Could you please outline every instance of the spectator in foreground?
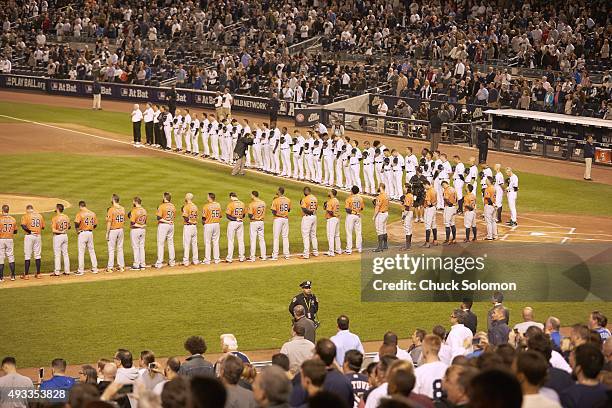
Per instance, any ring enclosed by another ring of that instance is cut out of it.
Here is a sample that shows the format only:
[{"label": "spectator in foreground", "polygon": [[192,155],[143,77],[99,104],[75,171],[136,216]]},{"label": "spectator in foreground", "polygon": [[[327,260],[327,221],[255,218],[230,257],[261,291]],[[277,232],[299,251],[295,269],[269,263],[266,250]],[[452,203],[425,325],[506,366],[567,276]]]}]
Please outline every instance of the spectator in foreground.
[{"label": "spectator in foreground", "polygon": [[190,398],[190,389],[189,391],[190,384],[187,378],[182,376],[177,376],[165,384],[161,393],[161,402],[163,408],[183,408],[189,406]]},{"label": "spectator in foreground", "polygon": [[503,302],[504,298],[503,293],[498,291],[494,293],[492,297],[491,302],[494,306],[488,311],[487,318],[487,330],[490,328],[492,320],[493,313],[498,306],[500,306],[503,308],[504,316],[504,320],[506,324],[509,324],[509,311],[504,305],[503,307]]},{"label": "spectator in foreground", "polygon": [[568,388],[574,384],[571,374],[562,369],[555,367],[550,363],[553,349],[552,347],[552,343],[545,335],[541,333],[530,336],[527,340],[527,348],[532,351],[540,353],[545,360],[549,362],[546,382],[540,392],[545,394],[549,388],[550,389],[555,391],[557,400],[559,395]]},{"label": "spectator in foreground", "polygon": [[163,373],[165,380],[155,385],[153,389],[153,394],[161,395],[163,391],[166,384],[171,381],[175,378],[178,377],[181,364],[178,357],[169,357],[166,362],[166,365],[164,369]]},{"label": "spectator in foreground", "polygon": [[519,332],[518,333],[522,335],[526,332],[529,327],[535,326],[543,330],[545,326],[541,323],[534,321],[534,312],[533,308],[529,307],[525,307],[522,311],[523,322],[518,323],[514,326],[514,330]]},{"label": "spectator in foreground", "polygon": [[5,357],[2,361],[0,368],[6,374],[0,378],[0,406],[4,406],[5,402],[10,400],[12,408],[25,408],[28,406],[27,399],[15,398],[9,399],[7,394],[10,389],[33,390],[34,388],[31,378],[22,375],[17,372],[16,359],[13,357]]},{"label": "spectator in foreground", "polygon": [[481,372],[477,375],[473,377],[468,388],[468,394],[471,408],[489,408],[493,407],[500,408],[521,408],[523,399],[521,387],[517,379],[509,371],[498,369],[489,369]]},{"label": "spectator in foreground", "polygon": [[589,321],[588,325],[590,329],[597,332],[601,338],[602,342],[606,341],[611,335],[609,330],[606,328],[608,320],[606,316],[602,313],[598,311],[593,311],[589,317]]},{"label": "spectator in foreground", "polygon": [[409,405],[424,408],[433,408],[433,401],[427,397],[413,392],[416,380],[412,363],[402,360],[396,360],[390,365],[388,372],[388,393],[391,398]]},{"label": "spectator in foreground", "polygon": [[474,367],[467,365],[451,365],[447,369],[442,381],[442,388],[445,393],[445,397],[441,401],[436,403],[436,408],[456,408],[469,407],[470,402],[468,392],[468,387],[472,379],[478,374],[478,370]]},{"label": "spectator in foreground", "polygon": [[512,368],[521,386],[523,394],[523,401],[522,408],[560,408],[560,404],[539,392],[546,380],[548,368],[548,362],[539,352],[528,350],[518,353],[513,363]]},{"label": "spectator in foreground", "polygon": [[191,397],[191,402],[190,407],[197,408],[217,408],[224,407],[227,400],[227,393],[225,388],[221,382],[214,377],[197,375],[191,377],[190,383]]},{"label": "spectator in foreground", "polygon": [[282,368],[275,366],[270,366],[264,368],[257,376],[253,385],[253,393],[256,400],[260,407],[265,408],[273,407],[278,408],[289,408],[288,403],[291,391],[291,383]]},{"label": "spectator in foreground", "polygon": [[561,343],[561,335],[559,331],[560,327],[560,321],[557,317],[550,316],[545,323],[545,330],[544,328],[545,333],[549,335],[556,349],[560,351]]},{"label": "spectator in foreground", "polygon": [[417,362],[421,360],[422,348],[422,342],[427,333],[422,329],[416,329],[411,338],[412,339],[412,343],[407,351],[410,355],[413,362]]},{"label": "spectator in foreground", "polygon": [[505,313],[505,307],[501,306],[497,306],[493,309],[491,325],[488,331],[488,340],[490,345],[497,346],[503,344],[507,344],[509,339],[509,335],[511,331],[506,322]]},{"label": "spectator in foreground", "polygon": [[473,300],[470,298],[463,298],[460,308],[466,313],[466,316],[464,324],[467,328],[471,330],[473,334],[477,334],[477,324],[478,320],[476,314],[472,312]]},{"label": "spectator in foreground", "polygon": [[393,362],[397,361],[397,357],[392,355],[382,355],[379,362],[377,363],[375,371],[376,381],[377,386],[368,393],[366,401],[365,408],[376,408],[380,402],[382,400],[388,396],[388,376],[390,367]]},{"label": "spectator in foreground", "polygon": [[82,383],[86,383],[90,384],[97,385],[97,373],[96,369],[92,366],[90,365],[83,365],[80,370],[79,373],[79,382]]},{"label": "spectator in foreground", "polygon": [[117,371],[115,381],[121,384],[134,384],[137,379],[139,375],[139,371],[133,364],[133,360],[132,353],[125,349],[119,349],[116,353],[114,357],[115,362],[117,366]]},{"label": "spectator in foreground", "polygon": [[345,353],[350,350],[357,350],[363,353],[364,349],[359,337],[359,336],[349,331],[349,319],[347,315],[342,315],[337,318],[337,325],[338,331],[336,335],[332,336],[330,340],[333,342],[336,347],[336,360],[339,367],[343,367]]},{"label": "spectator in foreground", "polygon": [[306,391],[307,397],[307,401],[323,390],[322,389],[327,373],[326,367],[322,360],[315,359],[303,361],[300,369],[301,383],[302,388]]},{"label": "spectator in foreground", "polygon": [[214,368],[212,364],[204,358],[204,353],[206,352],[207,348],[205,341],[201,336],[191,336],[184,342],[184,347],[191,355],[185,359],[187,360],[180,366],[179,374],[191,377],[199,375],[210,377],[214,377]]},{"label": "spectator in foreground", "polygon": [[353,407],[358,407],[361,399],[365,392],[367,392],[370,387],[368,381],[368,377],[360,372],[363,362],[363,354],[357,350],[348,350],[345,354],[343,367],[342,367],[344,375],[349,381],[353,390],[354,400]]},{"label": "spectator in foreground", "polygon": [[316,339],[316,329],[313,320],[309,319],[305,316],[305,309],[303,305],[297,304],[299,305],[294,306],[293,310],[294,322],[299,326],[304,326],[304,338],[312,342],[314,346]]},{"label": "spectator in foreground", "polygon": [[243,371],[244,364],[239,357],[232,355],[227,355],[221,364],[220,375],[220,379],[226,390],[227,394],[227,398],[226,407],[237,408],[256,408],[257,404],[253,396],[253,392],[238,385]]},{"label": "spectator in foreground", "polygon": [[610,401],[607,394],[607,388],[598,381],[598,376],[604,365],[604,358],[600,349],[595,344],[583,344],[575,349],[570,357],[570,361],[573,368],[574,375],[577,379],[577,383],[568,388],[560,396],[563,407],[576,407],[580,408],[599,407],[604,407],[609,406]]},{"label": "spectator in foreground", "polygon": [[418,394],[424,395],[430,398],[434,399],[434,382],[442,379],[444,376],[448,366],[446,363],[442,362],[438,356],[442,343],[440,338],[437,336],[432,334],[425,337],[423,344],[423,351],[424,363],[415,369],[416,383],[414,392]]},{"label": "spectator in foreground", "polygon": [[284,343],[280,350],[280,353],[287,355],[290,365],[290,372],[294,374],[298,372],[301,365],[304,361],[312,357],[315,347],[313,343],[304,338],[304,327],[294,323],[292,330],[292,338],[289,342]]},{"label": "spectator in foreground", "polygon": [[71,377],[65,375],[67,364],[65,360],[60,358],[55,358],[51,363],[52,374],[52,378],[48,380],[44,381],[40,384],[40,390],[64,390],[68,391],[75,385],[75,380]]}]

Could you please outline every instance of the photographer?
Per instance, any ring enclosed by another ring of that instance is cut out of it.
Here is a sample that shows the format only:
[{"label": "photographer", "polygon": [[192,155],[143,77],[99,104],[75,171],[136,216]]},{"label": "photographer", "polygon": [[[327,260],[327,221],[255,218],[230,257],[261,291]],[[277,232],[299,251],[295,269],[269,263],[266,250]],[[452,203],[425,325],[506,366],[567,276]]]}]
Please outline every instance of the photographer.
[{"label": "photographer", "polygon": [[146,350],[141,352],[140,357],[140,363],[139,376],[135,383],[143,386],[146,390],[151,390],[158,384],[164,381],[164,377],[159,366],[156,362],[154,353],[148,350]]},{"label": "photographer", "polygon": [[423,175],[422,169],[419,165],[416,169],[416,174],[409,181],[411,188],[412,194],[414,195],[415,199],[413,206],[414,208],[414,218],[415,222],[422,221],[424,216],[423,211],[423,206],[425,195],[425,190],[424,183],[427,179]]}]

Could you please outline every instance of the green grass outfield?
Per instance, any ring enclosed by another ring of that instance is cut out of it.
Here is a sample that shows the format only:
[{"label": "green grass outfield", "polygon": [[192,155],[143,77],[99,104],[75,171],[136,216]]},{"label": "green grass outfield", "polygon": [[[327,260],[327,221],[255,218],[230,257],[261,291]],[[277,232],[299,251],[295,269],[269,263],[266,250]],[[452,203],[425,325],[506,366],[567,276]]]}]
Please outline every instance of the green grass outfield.
[{"label": "green grass outfield", "polygon": [[[2,313],[0,355],[14,354],[23,366],[41,365],[60,355],[68,359],[69,363],[90,362],[102,356],[109,357],[117,347],[129,347],[134,353],[149,347],[159,355],[181,354],[183,338],[193,333],[205,335],[214,351],[218,350],[218,335],[224,332],[235,332],[243,349],[278,347],[289,337],[288,301],[298,291],[297,284],[304,279],[312,279],[321,302],[322,335],[333,334],[336,315],[346,312],[353,320],[352,328],[366,340],[380,339],[385,330],[393,329],[406,338],[416,326],[430,329],[434,322],[447,325],[451,304],[409,303],[361,303],[360,298],[360,262],[319,264],[315,267],[286,268],[281,265],[249,271],[229,271],[173,276],[0,290],[0,309]],[[295,206],[290,219],[291,252],[301,252],[298,203],[303,185],[256,174],[230,179],[227,167],[175,157],[104,157],[61,153],[1,154],[2,192],[50,196],[67,200],[75,206],[83,198],[100,219],[100,228],[94,235],[100,268],[107,262],[103,220],[112,193],[119,194],[127,208],[133,195],[142,196],[145,207],[151,214],[160,201],[162,191],[172,191],[175,203],[181,203],[185,192],[193,192],[200,206],[209,190],[215,192],[224,207],[229,191],[236,191],[245,202],[251,190],[257,189],[269,204],[278,185],[284,185]],[[585,183],[523,173],[517,170],[522,182],[518,211],[551,212],[609,216],[606,197],[612,196],[612,186]],[[0,102],[0,114],[41,122],[72,123],[122,134],[129,140],[130,126],[126,114],[16,103]],[[539,320],[551,314],[558,316],[565,325],[585,320],[589,310],[606,308],[606,303],[533,303]],[[52,236],[47,230],[43,236],[43,270],[52,270]],[[371,203],[363,216],[366,244],[374,242]],[[155,254],[155,231],[150,227],[147,242],[147,262],[153,262]],[[23,234],[15,241],[18,272],[23,270]],[[71,233],[69,247],[73,270],[76,265],[76,237]],[[182,258],[181,226],[174,234],[178,260]],[[327,248],[321,219],[318,228],[320,248]],[[266,224],[266,235],[269,251],[271,244],[271,219],[269,215]],[[125,249],[126,263],[133,261],[131,247],[126,239]],[[511,304],[514,322],[519,316],[520,304]],[[486,304],[478,304],[475,309],[483,321]],[[326,191],[316,187],[313,192],[323,201]],[[391,221],[399,218],[399,211],[393,207]],[[73,219],[77,209],[73,207],[65,212]],[[224,232],[221,244],[224,257],[226,244]],[[45,214],[46,221],[50,222],[51,214]]]},{"label": "green grass outfield", "polygon": [[[430,330],[434,324],[449,325],[449,313],[456,304],[442,303],[361,303],[360,298],[359,262],[331,264],[327,267],[296,269],[279,266],[250,271],[245,270],[95,282],[0,290],[0,308],[3,312],[2,336],[0,355],[15,355],[21,367],[47,365],[54,357],[63,356],[71,364],[94,362],[101,357],[110,357],[118,347],[125,347],[136,353],[149,348],[159,356],[184,355],[182,344],[187,335],[197,334],[205,336],[212,352],[219,352],[218,335],[228,332],[236,334],[242,350],[280,347],[290,336],[290,324],[287,306],[292,296],[298,292],[297,283],[306,278],[313,279],[315,292],[320,300],[320,318],[322,323],[317,336],[329,336],[335,333],[335,318],[345,312],[352,319],[351,330],[359,334],[363,340],[381,340],[385,331],[394,330],[402,337],[409,337],[415,328]],[[596,309],[605,311],[607,304],[601,303],[535,303],[536,316],[542,320],[551,315],[559,317],[564,325],[586,320],[589,312]],[[479,328],[486,327],[485,313],[490,304],[478,303],[473,307],[479,318]],[[517,323],[524,303],[509,303],[512,321]]]}]

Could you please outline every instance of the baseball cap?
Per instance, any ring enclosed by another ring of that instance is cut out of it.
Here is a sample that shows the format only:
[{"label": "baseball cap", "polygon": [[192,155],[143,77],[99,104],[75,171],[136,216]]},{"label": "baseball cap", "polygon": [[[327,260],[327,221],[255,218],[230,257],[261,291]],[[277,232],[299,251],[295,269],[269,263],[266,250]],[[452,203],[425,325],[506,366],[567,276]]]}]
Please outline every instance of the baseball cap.
[{"label": "baseball cap", "polygon": [[302,288],[311,288],[312,284],[312,282],[308,280],[303,282],[298,285]]}]

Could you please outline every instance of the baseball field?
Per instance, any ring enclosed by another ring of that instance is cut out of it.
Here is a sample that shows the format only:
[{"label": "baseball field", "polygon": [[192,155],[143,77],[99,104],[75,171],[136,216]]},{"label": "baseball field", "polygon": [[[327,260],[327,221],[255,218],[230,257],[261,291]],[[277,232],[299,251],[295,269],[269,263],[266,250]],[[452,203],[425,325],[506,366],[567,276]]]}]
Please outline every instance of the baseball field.
[{"label": "baseball field", "polygon": [[[391,329],[405,339],[418,327],[430,330],[435,323],[447,324],[448,316],[455,303],[370,303],[360,301],[360,257],[356,254],[331,258],[298,259],[303,247],[297,210],[290,217],[290,243],[293,256],[289,261],[222,264],[119,273],[9,281],[0,284],[0,356],[13,354],[24,368],[48,364],[52,358],[62,356],[72,365],[110,356],[120,346],[136,352],[148,348],[160,356],[183,354],[182,339],[196,333],[209,340],[211,351],[218,351],[218,334],[229,332],[235,334],[242,350],[278,348],[291,336],[287,304],[299,290],[298,284],[304,280],[313,280],[313,290],[320,301],[320,337],[335,333],[335,318],[343,312],[352,318],[351,329],[365,340],[380,340],[384,332]],[[254,188],[269,205],[278,186],[284,186],[288,196],[297,206],[304,183],[253,172],[243,177],[230,177],[228,167],[212,162],[146,148],[135,149],[131,144],[130,104],[105,102],[103,111],[92,112],[86,99],[48,97],[34,94],[0,92],[0,202],[11,204],[11,214],[18,218],[30,201],[50,221],[56,201],[67,205],[66,213],[72,220],[80,199],[103,220],[113,192],[119,195],[127,208],[136,194],[151,215],[165,190],[171,192],[178,207],[187,191],[195,195],[194,203],[203,204],[207,192],[215,192],[223,208],[227,204],[229,192],[234,191],[245,202]],[[612,244],[612,221],[609,204],[612,193],[612,168],[597,168],[594,176],[599,182],[583,183],[580,165],[493,154],[493,159],[514,168],[521,181],[518,228],[500,227],[501,242],[475,245],[504,245],[503,241],[536,244],[574,242]],[[566,325],[585,321],[590,311],[598,309],[611,316],[610,302],[531,302],[540,321],[553,314]],[[53,270],[52,236],[47,230],[43,235],[42,269],[45,274]],[[376,246],[370,201],[363,216],[365,248]],[[100,269],[107,263],[107,249],[102,223],[94,235]],[[391,207],[392,239],[399,245],[402,238],[399,206]],[[156,248],[154,227],[147,232],[146,263],[154,262]],[[23,272],[23,234],[14,241],[18,273]],[[77,260],[76,234],[69,235],[69,251],[73,271]],[[524,302],[509,302],[513,323],[518,321]],[[182,258],[181,227],[174,233],[178,260]],[[318,234],[320,248],[327,248],[323,221],[319,221]],[[419,144],[389,138],[388,145],[402,147]],[[476,303],[473,310],[483,319],[488,303]],[[225,221],[222,222],[221,255],[226,254]],[[132,261],[132,251],[127,239],[124,248],[127,265]],[[325,188],[315,187],[312,192],[322,201],[327,194]],[[266,242],[271,249],[271,223],[266,219]],[[420,224],[415,231],[415,242],[422,241],[423,232]],[[526,270],[537,266],[521,264],[518,253],[515,266]],[[340,234],[344,243],[343,222]],[[264,119],[248,115],[254,121]]]}]

